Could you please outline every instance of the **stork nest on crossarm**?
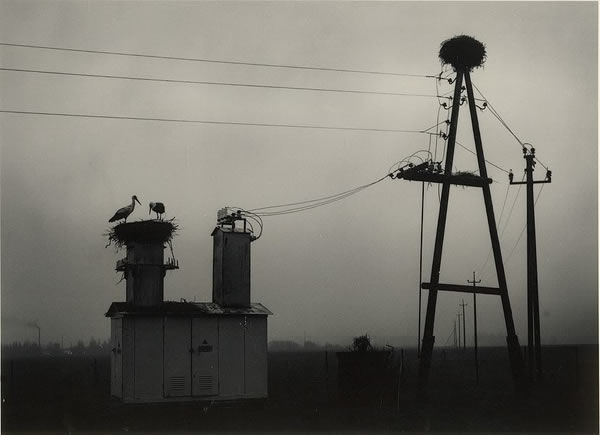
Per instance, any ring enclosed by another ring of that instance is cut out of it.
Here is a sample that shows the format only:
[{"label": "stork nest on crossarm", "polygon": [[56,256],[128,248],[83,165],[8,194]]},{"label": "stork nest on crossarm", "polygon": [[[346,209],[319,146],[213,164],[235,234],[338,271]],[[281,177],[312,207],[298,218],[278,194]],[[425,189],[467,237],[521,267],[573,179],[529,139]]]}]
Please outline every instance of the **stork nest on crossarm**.
[{"label": "stork nest on crossarm", "polygon": [[477,175],[474,171],[458,171],[451,174],[455,176],[470,177],[478,177],[478,173]]},{"label": "stork nest on crossarm", "polygon": [[455,70],[470,71],[474,68],[481,67],[485,61],[487,56],[485,45],[474,38],[466,35],[459,35],[444,41],[441,45],[439,53],[439,57],[443,64],[449,64],[453,66]]},{"label": "stork nest on crossarm", "polygon": [[169,243],[177,233],[179,226],[173,219],[164,221],[154,220],[147,220],[125,223],[121,223],[111,228],[104,235],[108,237],[108,241],[107,247],[112,244],[119,249],[130,242],[145,243]]}]

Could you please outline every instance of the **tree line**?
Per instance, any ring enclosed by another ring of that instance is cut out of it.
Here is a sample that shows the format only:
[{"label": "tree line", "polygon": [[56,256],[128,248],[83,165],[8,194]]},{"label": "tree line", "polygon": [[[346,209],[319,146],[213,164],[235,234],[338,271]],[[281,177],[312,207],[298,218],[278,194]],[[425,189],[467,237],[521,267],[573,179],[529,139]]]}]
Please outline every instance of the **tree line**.
[{"label": "tree line", "polygon": [[66,355],[108,355],[112,349],[109,340],[98,340],[92,337],[86,344],[83,340],[78,340],[75,345],[69,344],[69,346],[61,346],[61,343],[55,342],[51,342],[44,344],[40,347],[37,342],[27,341],[23,342],[17,341],[6,344],[2,344],[2,357],[49,355],[47,356]]}]

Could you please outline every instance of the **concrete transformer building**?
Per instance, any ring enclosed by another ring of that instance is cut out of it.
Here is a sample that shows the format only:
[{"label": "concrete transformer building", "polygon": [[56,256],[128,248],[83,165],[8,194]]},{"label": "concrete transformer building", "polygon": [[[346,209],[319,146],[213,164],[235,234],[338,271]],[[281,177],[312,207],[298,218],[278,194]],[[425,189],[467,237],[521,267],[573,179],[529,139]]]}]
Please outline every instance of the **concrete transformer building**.
[{"label": "concrete transformer building", "polygon": [[267,398],[267,316],[273,314],[261,304],[250,302],[250,246],[253,236],[245,230],[237,230],[234,220],[228,229],[224,224],[213,231],[213,302],[163,301],[163,282],[166,270],[179,268],[174,258],[164,262],[165,240],[146,230],[161,225],[161,221],[143,221],[119,225],[145,225],[140,231],[132,227],[134,236],[126,238],[127,256],[117,262],[116,271],[123,271],[126,281],[126,302],[112,302],[106,314],[111,320],[111,394],[127,403],[203,400],[214,401]]}]

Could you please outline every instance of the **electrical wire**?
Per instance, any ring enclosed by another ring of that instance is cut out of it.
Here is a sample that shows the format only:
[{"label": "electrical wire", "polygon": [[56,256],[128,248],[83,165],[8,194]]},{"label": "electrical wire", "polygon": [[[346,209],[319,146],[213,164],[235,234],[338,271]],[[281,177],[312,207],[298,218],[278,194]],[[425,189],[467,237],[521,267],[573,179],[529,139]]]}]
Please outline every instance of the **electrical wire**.
[{"label": "electrical wire", "polygon": [[430,135],[428,139],[428,147],[427,152],[428,150],[429,155],[431,155],[432,137],[434,136]]},{"label": "electrical wire", "polygon": [[[503,228],[499,236],[498,241],[502,240],[503,235],[507,228],[510,220],[512,216],[513,211],[521,190],[523,184],[519,184],[519,186],[508,215]],[[491,253],[490,251],[484,265],[480,269],[480,273],[483,277],[482,276],[482,280],[488,277],[484,273],[490,257]],[[522,183],[525,178],[525,174],[524,173],[520,183]],[[498,222],[498,227],[500,226],[501,222]]]},{"label": "electrical wire", "polygon": [[[433,161],[439,161],[437,160],[438,146],[438,141],[440,136],[438,133],[435,137],[435,148]],[[438,122],[439,124],[439,120],[442,106],[441,103],[438,107],[437,117],[436,119]]]},{"label": "electrical wire", "polygon": [[333,203],[346,198],[357,193],[364,189],[359,189],[354,192],[350,193],[319,203],[317,203],[300,207],[291,208],[279,211],[258,213],[259,216],[263,217],[272,216],[276,216],[290,214],[304,211],[319,207]]},{"label": "electrical wire", "polygon": [[217,64],[235,65],[261,67],[278,68],[321,71],[382,75],[394,76],[438,79],[438,76],[432,75],[413,74],[365,70],[337,68],[308,66],[284,64],[264,63],[227,60],[219,60],[204,58],[181,57],[160,55],[124,52],[71,48],[28,44],[21,44],[0,42],[0,46],[5,46],[60,51],[120,56],[182,61],[199,62]]},{"label": "electrical wire", "polygon": [[[240,207],[227,207],[230,209],[236,214],[239,213],[246,219],[250,219],[256,223],[260,229],[260,233],[256,236],[254,240],[258,240],[262,236],[263,230],[263,222],[261,217],[244,209]],[[255,233],[252,223],[247,221],[246,223],[249,225],[253,234]]]},{"label": "electrical wire", "polygon": [[[474,83],[473,85],[478,92],[486,102],[488,107],[493,115],[509,132],[518,142],[524,150],[527,144],[532,148],[531,144],[521,141],[516,135],[513,130],[509,127],[489,101],[477,87]],[[541,162],[535,155],[534,159],[543,167],[548,171],[548,167]]]},{"label": "electrical wire", "polygon": [[[502,206],[502,207],[498,220],[496,224],[498,229],[499,225],[500,226],[504,212],[509,192],[510,186],[508,183],[507,187],[506,192]],[[487,255],[485,260],[482,266],[480,266],[477,270],[481,272],[480,273],[484,270],[487,265],[490,258],[492,252],[492,248],[490,246],[490,248]]]},{"label": "electrical wire", "polygon": [[[425,160],[418,155],[420,153],[426,153],[430,161],[432,158],[431,151],[427,150],[422,149],[424,150],[419,150],[407,157],[395,163],[389,168],[388,172],[391,173],[395,171],[395,170],[399,170],[401,165],[404,163],[406,163],[410,164],[413,157],[419,159],[422,164]],[[430,139],[431,141],[431,137],[430,135]]]},{"label": "electrical wire", "polygon": [[487,103],[487,107],[491,110],[490,111],[497,119],[509,132],[517,141],[521,146],[522,148],[526,148],[524,144],[517,136],[513,131],[506,123],[495,109],[491,103],[474,83],[473,82],[473,86]]},{"label": "electrical wire", "polygon": [[445,347],[447,345],[450,338],[451,337],[456,333],[453,331],[452,331],[447,338],[447,339],[442,347]]},{"label": "electrical wire", "polygon": [[255,240],[257,240],[262,236],[263,230],[263,222],[261,217],[256,215],[255,214],[242,209],[241,211],[244,216],[248,219],[251,219],[257,223],[260,228],[260,233],[257,235]]},{"label": "electrical wire", "polygon": [[[372,182],[335,194],[308,200],[274,205],[248,209],[239,209],[243,212],[250,213],[259,218],[264,217],[281,215],[300,212],[330,204],[353,195],[367,188],[379,183],[392,175],[394,171],[389,171],[386,175]],[[411,158],[416,157],[423,162],[423,159],[418,156],[419,153],[424,152],[431,156],[431,152],[424,150],[419,150],[392,166],[393,167],[404,162],[410,161]]]},{"label": "electrical wire", "polygon": [[[487,163],[496,168],[508,174],[509,172],[508,170],[504,169],[496,164],[486,159],[484,159],[486,163]],[[472,154],[477,156],[477,153],[474,151],[463,145],[457,141],[455,139],[455,143],[465,150],[471,153]]]},{"label": "electrical wire", "polygon": [[0,109],[0,113],[30,115],[69,117],[96,119],[125,120],[163,122],[187,123],[221,125],[253,126],[264,127],[291,128],[351,131],[374,132],[397,133],[428,134],[420,130],[383,129],[377,128],[342,127],[332,126],[292,124],[260,123],[245,122],[223,121],[197,120],[150,117],[117,116],[115,115],[99,115],[75,113],[48,112],[36,111],[27,111]]},{"label": "electrical wire", "polygon": [[0,71],[55,75],[75,77],[97,78],[139,81],[168,83],[205,85],[237,87],[259,88],[304,91],[342,93],[379,95],[392,96],[417,97],[442,98],[450,98],[438,95],[388,92],[368,91],[346,89],[318,88],[310,87],[302,87],[254,84],[242,83],[187,80],[169,79],[129,76],[109,75],[85,73],[79,73],[60,71],[37,70],[0,67]]},{"label": "electrical wire", "polygon": [[438,122],[434,125],[426,129],[422,130],[424,133],[436,127],[437,127],[442,124],[447,124],[448,122],[448,120],[443,121],[439,122]]},{"label": "electrical wire", "polygon": [[[440,160],[438,161],[443,161],[445,157],[446,153],[447,145],[446,139],[448,136],[448,130],[450,126],[450,121],[447,117],[446,122],[447,120],[446,125],[445,131],[443,136],[444,138],[442,156]],[[438,116],[439,114],[439,110],[441,107],[445,107],[444,104],[446,103],[440,103],[439,98],[437,103],[441,105],[438,109]],[[437,159],[437,138],[436,140],[436,161]],[[436,91],[438,90],[437,83],[436,81]],[[453,102],[454,105],[457,102]],[[447,108],[448,112],[449,108]],[[436,93],[439,94],[439,92]]]},{"label": "electrical wire", "polygon": [[[537,155],[533,154],[534,160],[535,160],[543,167],[548,171],[548,167],[541,162],[538,158]],[[532,149],[533,150],[534,150],[534,146],[529,143],[524,143],[525,146],[529,146],[530,148],[530,153]]]},{"label": "electrical wire", "polygon": [[[499,238],[501,239],[504,233],[505,232],[511,217],[516,203],[522,188],[523,184],[521,184],[520,183],[518,188],[517,193],[513,202],[503,229],[500,234]],[[525,174],[523,174],[523,176],[521,180],[521,183],[522,183],[525,178]]]},{"label": "electrical wire", "polygon": [[508,196],[510,187],[510,183],[509,185],[508,183],[505,196],[503,202],[500,214],[498,219],[497,226],[499,226],[502,220]]},{"label": "electrical wire", "polygon": [[[269,206],[251,209],[249,211],[260,217],[273,216],[294,213],[307,210],[329,204],[346,198],[359,192],[380,182],[389,177],[390,174],[386,174],[384,177],[372,182],[340,193],[320,198],[292,203]],[[266,210],[274,210],[272,211],[264,211]]]}]

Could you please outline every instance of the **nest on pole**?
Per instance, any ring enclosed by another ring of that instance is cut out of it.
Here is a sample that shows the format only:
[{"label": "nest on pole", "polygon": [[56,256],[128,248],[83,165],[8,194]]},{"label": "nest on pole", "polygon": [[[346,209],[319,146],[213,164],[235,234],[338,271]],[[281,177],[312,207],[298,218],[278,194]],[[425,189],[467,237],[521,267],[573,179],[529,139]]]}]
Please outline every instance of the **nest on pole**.
[{"label": "nest on pole", "polygon": [[109,243],[105,246],[107,247],[113,244],[118,248],[133,242],[142,243],[169,243],[176,234],[179,228],[178,224],[172,219],[167,221],[153,220],[147,220],[125,223],[121,223],[109,229],[105,236],[108,236]]},{"label": "nest on pole", "polygon": [[440,47],[439,56],[443,64],[451,64],[455,70],[470,71],[475,68],[482,66],[485,61],[487,56],[484,44],[472,37],[465,35],[460,35],[443,41]]}]

